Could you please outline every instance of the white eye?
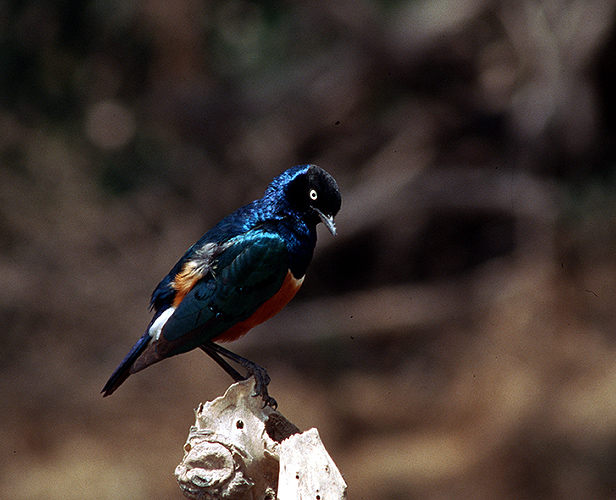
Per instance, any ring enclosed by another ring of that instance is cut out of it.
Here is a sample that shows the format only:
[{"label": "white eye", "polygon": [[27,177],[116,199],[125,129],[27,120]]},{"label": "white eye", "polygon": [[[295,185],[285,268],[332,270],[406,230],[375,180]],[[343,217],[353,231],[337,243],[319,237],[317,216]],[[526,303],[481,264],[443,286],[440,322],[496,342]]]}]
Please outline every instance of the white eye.
[{"label": "white eye", "polygon": [[311,189],[309,193],[309,196],[312,201],[316,200],[318,196],[317,191],[315,189]]}]

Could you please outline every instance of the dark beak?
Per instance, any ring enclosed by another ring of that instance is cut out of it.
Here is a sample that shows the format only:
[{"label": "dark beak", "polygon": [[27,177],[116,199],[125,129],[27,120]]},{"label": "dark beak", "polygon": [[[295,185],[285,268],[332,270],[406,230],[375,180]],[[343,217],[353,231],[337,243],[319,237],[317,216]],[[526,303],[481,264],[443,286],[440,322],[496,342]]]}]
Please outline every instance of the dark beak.
[{"label": "dark beak", "polygon": [[318,209],[313,207],[313,209],[317,214],[325,226],[333,236],[336,236],[336,229],[333,216],[324,214],[323,212]]}]

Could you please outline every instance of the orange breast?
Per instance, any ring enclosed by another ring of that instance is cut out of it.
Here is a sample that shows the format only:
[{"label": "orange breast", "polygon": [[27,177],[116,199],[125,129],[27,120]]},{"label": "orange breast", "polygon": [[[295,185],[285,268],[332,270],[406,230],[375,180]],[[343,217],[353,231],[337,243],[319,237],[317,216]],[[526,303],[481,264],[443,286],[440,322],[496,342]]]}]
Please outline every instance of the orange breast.
[{"label": "orange breast", "polygon": [[212,340],[217,341],[226,342],[235,340],[243,335],[255,326],[269,319],[278,313],[295,295],[301,286],[304,278],[296,279],[289,270],[280,289],[277,293],[264,303],[248,318],[238,323],[217,337]]}]

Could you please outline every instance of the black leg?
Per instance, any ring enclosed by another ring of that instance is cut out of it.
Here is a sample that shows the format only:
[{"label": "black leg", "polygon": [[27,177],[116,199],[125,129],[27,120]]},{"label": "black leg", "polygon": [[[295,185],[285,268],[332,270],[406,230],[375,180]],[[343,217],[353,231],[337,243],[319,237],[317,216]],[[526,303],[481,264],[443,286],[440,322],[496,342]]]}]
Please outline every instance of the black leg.
[{"label": "black leg", "polygon": [[[270,381],[270,378],[265,369],[255,363],[232,352],[212,342],[208,342],[199,347],[216,361],[235,381],[244,380],[253,375],[256,382],[254,396],[261,396],[264,402],[264,406],[269,406],[275,409],[278,403],[268,394],[267,387]],[[244,377],[225,361],[221,356],[223,356],[247,369],[248,375]]]},{"label": "black leg", "polygon": [[214,350],[213,350],[209,344],[205,344],[199,347],[214,360],[221,367],[237,382],[239,381],[246,380],[248,377],[241,374],[236,370],[228,363]]}]

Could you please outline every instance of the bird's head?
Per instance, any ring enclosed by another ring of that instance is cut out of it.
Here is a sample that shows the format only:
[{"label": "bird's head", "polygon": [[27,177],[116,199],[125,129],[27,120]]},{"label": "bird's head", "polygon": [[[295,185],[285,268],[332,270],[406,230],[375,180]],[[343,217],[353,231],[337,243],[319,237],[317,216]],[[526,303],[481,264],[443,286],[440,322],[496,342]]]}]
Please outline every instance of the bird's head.
[{"label": "bird's head", "polygon": [[307,222],[316,224],[322,221],[332,235],[336,234],[334,219],[341,206],[341,195],[335,179],[326,171],[315,165],[300,165],[286,170],[273,181],[268,188],[268,192],[283,193],[284,199],[291,209],[304,217]]}]

